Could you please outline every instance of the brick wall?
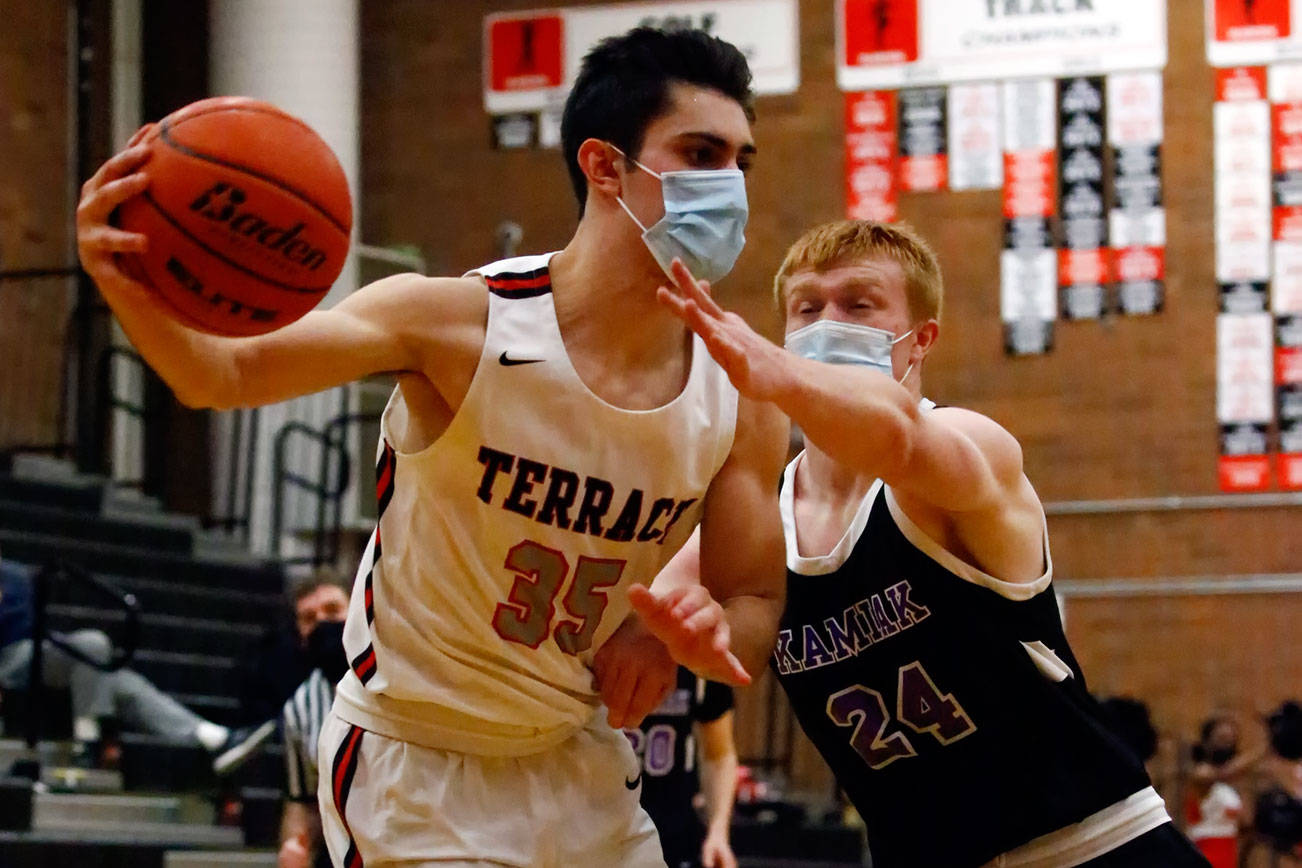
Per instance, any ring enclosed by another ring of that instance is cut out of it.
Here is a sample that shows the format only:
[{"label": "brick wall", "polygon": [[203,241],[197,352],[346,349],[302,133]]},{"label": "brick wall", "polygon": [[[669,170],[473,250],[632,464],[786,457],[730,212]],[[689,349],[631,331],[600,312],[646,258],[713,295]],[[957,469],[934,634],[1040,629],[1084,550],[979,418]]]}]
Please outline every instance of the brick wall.
[{"label": "brick wall", "polygon": [[[0,138],[0,270],[58,267],[70,263],[67,130],[69,112],[66,85],[66,4],[0,0]],[[69,293],[68,281],[58,279],[35,282],[0,282],[0,448],[17,443],[51,443],[56,442],[63,340]]]},{"label": "brick wall", "polygon": [[[998,306],[999,195],[995,192],[904,196],[902,210],[937,246],[947,278],[947,312],[940,343],[926,369],[927,392],[938,400],[986,412],[1020,437],[1030,477],[1045,501],[1214,493],[1216,451],[1214,345],[1216,302],[1211,245],[1211,75],[1203,59],[1201,15],[1171,15],[1166,88],[1165,186],[1169,233],[1167,309],[1157,317],[1060,324],[1053,354],[1011,361],[1002,354]],[[525,252],[561,247],[573,231],[576,212],[558,151],[494,151],[481,105],[481,17],[488,12],[539,7],[537,2],[391,0],[362,4],[363,48],[362,235],[369,244],[417,244],[436,273],[456,273],[494,258],[493,230],[504,219],[522,224]],[[1068,632],[1093,686],[1106,693],[1131,693],[1152,703],[1159,728],[1187,737],[1212,706],[1262,707],[1297,691],[1300,651],[1289,630],[1299,604],[1294,596],[1223,596],[1076,600],[1068,602]],[[794,96],[762,98],[755,133],[761,151],[749,186],[752,206],[748,248],[717,295],[776,338],[779,325],[768,303],[768,281],[789,241],[810,224],[839,216],[843,210],[842,96],[835,87],[832,2],[801,0],[801,90]],[[63,19],[59,5],[0,0],[7,27],[0,31],[0,238],[6,267],[61,262],[65,253]],[[1051,517],[1056,574],[1068,579],[1297,572],[1302,561],[1298,508]],[[50,429],[55,397],[53,363],[62,311],[51,292],[0,288],[0,440],[31,439]],[[749,755],[762,755],[766,698],[761,687],[742,695],[740,744]],[[804,745],[795,758],[800,786],[831,790],[820,763]]]}]

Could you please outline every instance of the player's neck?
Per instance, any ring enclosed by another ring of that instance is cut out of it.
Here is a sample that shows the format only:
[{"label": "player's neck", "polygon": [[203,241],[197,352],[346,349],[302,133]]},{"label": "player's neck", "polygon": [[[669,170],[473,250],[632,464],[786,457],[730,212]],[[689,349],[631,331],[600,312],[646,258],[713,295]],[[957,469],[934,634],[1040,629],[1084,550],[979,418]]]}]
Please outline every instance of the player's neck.
[{"label": "player's neck", "polygon": [[870,474],[859,472],[839,462],[811,442],[806,441],[806,451],[797,475],[796,495],[803,500],[815,500],[826,503],[841,504],[860,501],[876,479]]},{"label": "player's neck", "polygon": [[554,298],[559,323],[568,340],[571,336],[599,335],[609,355],[628,357],[636,363],[643,363],[655,357],[678,352],[685,334],[685,326],[656,299],[656,288],[669,282],[635,234],[632,242],[637,245],[629,256],[628,238],[612,239],[587,221],[582,221],[572,241],[552,259],[550,267]]}]

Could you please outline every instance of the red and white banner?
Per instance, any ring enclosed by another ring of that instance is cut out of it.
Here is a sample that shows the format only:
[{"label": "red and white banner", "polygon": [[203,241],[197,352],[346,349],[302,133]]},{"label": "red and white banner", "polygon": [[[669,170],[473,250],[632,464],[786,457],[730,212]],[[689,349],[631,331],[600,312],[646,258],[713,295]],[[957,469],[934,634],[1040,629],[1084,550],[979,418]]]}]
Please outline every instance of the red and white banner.
[{"label": "red and white banner", "polygon": [[951,190],[999,189],[1003,182],[1003,156],[1001,126],[1000,86],[992,81],[972,84],[957,84],[947,87],[948,155],[949,183]]},{"label": "red and white banner", "polygon": [[846,94],[846,213],[849,218],[893,223],[897,216],[897,163],[898,159],[896,93],[890,90]]},{"label": "red and white banner", "polygon": [[1161,174],[1163,129],[1163,75],[1156,71],[1111,74],[1107,78],[1108,138],[1112,156],[1112,200],[1108,223],[1117,229],[1110,239],[1116,309],[1126,315],[1148,315],[1161,310],[1165,300],[1165,215]]},{"label": "red and white banner", "polygon": [[1053,344],[1053,324],[1057,316],[1058,258],[1050,222],[1056,213],[1057,161],[1057,88],[1054,79],[1016,79],[1001,83],[1004,166],[1003,206],[1005,227],[1000,273],[1001,286],[1000,305],[1006,352],[1012,356],[1048,353]]},{"label": "red and white banner", "polygon": [[746,55],[753,77],[752,86],[757,94],[792,93],[799,87],[799,20],[797,0],[666,0],[488,14],[484,22],[484,97],[486,110],[492,114],[553,110],[563,103],[587,52],[602,39],[641,26],[702,29],[735,45]]},{"label": "red and white banner", "polygon": [[1273,337],[1273,320],[1268,312],[1250,313],[1220,313],[1217,318],[1217,417],[1221,427],[1221,456],[1219,460],[1219,478],[1222,489],[1228,491],[1258,491],[1270,488],[1271,468],[1269,441],[1269,429],[1274,416],[1274,386],[1272,373]]},{"label": "red and white banner", "polygon": [[843,90],[893,89],[911,86],[1034,76],[1055,77],[1094,74],[1130,69],[1162,68],[1166,61],[1166,0],[909,0],[836,0],[838,83]]},{"label": "red and white banner", "polygon": [[1302,0],[1205,0],[1207,54],[1210,65],[1218,67],[1266,64],[1282,60],[1295,59],[1302,55],[1302,35],[1297,31],[1302,19]]}]

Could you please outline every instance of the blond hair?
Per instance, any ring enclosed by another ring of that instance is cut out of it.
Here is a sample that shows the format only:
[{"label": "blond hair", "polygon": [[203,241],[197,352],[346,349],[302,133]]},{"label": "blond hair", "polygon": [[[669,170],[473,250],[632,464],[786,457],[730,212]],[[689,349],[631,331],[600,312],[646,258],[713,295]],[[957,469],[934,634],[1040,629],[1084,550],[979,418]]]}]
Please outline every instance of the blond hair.
[{"label": "blond hair", "polygon": [[792,274],[802,271],[821,271],[856,261],[884,256],[898,262],[903,272],[910,316],[915,321],[940,318],[943,296],[943,282],[938,260],[930,245],[910,226],[904,223],[886,224],[863,220],[840,220],[819,225],[809,230],[790,247],[774,279],[774,300],[781,309],[784,305],[784,284]]}]

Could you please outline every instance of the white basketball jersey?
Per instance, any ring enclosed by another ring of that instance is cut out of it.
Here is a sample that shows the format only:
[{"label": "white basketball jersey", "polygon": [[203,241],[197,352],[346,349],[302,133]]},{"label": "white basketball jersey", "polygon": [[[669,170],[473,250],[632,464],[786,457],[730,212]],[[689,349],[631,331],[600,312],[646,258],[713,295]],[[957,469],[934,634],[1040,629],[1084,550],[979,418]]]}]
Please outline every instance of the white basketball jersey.
[{"label": "white basketball jersey", "polygon": [[585,723],[598,704],[590,668],[594,653],[628,614],[627,586],[650,581],[697,525],[707,487],[732,450],[738,395],[697,337],[686,387],[676,398],[655,410],[629,411],[610,405],[586,389],[565,351],[551,294],[547,255],[511,258],[478,269],[490,292],[484,348],[468,392],[446,431],[433,444],[414,454],[394,450],[393,414],[405,411],[401,390],[395,390],[382,420],[377,479],[380,519],[359,567],[344,636],[351,667],[338,689],[335,710],[346,721],[391,737],[442,749],[484,754],[521,755],[561,742]]}]

